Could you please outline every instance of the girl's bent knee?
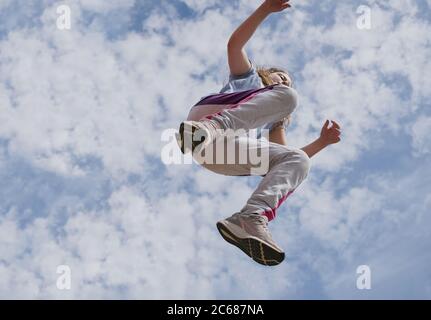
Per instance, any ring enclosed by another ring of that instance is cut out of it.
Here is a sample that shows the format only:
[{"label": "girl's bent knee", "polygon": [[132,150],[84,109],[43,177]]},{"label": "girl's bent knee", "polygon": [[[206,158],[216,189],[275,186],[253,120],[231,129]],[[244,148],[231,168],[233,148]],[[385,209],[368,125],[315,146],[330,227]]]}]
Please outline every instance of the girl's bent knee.
[{"label": "girl's bent knee", "polygon": [[275,89],[280,93],[280,97],[282,101],[283,107],[287,109],[286,110],[287,114],[291,114],[295,109],[297,107],[298,101],[298,95],[295,89],[292,88],[285,85],[278,85],[273,89]]},{"label": "girl's bent knee", "polygon": [[296,153],[299,169],[306,175],[308,175],[309,172],[311,167],[311,161],[307,153],[300,149],[298,149],[297,148]]}]

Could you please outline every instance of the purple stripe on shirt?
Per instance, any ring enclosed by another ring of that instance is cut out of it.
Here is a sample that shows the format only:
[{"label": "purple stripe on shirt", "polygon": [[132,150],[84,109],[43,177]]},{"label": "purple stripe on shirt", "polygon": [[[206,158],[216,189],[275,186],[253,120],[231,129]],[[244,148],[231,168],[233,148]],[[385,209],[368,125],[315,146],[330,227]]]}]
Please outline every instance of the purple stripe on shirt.
[{"label": "purple stripe on shirt", "polygon": [[270,90],[272,90],[275,85],[271,85],[263,88],[242,91],[231,93],[223,93],[211,95],[205,98],[198,102],[195,106],[211,104],[211,105],[218,104],[225,105],[232,104],[236,104],[240,102],[244,99],[253,94],[260,92],[264,92]]}]

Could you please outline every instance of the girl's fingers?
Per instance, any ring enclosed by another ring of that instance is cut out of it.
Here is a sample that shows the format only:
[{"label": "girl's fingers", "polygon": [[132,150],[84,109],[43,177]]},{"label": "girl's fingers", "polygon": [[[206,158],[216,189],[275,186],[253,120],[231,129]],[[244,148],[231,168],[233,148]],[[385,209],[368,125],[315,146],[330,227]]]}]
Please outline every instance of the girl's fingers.
[{"label": "girl's fingers", "polygon": [[332,127],[327,130],[327,131],[329,135],[338,136],[341,134],[341,131],[333,127]]},{"label": "girl's fingers", "polygon": [[337,122],[336,122],[333,120],[330,121],[332,122],[334,127],[340,129],[340,127]]},{"label": "girl's fingers", "polygon": [[329,121],[330,120],[326,120],[326,122],[324,124],[324,128],[327,129],[328,129]]},{"label": "girl's fingers", "polygon": [[291,0],[286,0],[288,1],[282,1],[282,3],[281,4],[284,9],[292,6],[289,4],[289,1]]}]

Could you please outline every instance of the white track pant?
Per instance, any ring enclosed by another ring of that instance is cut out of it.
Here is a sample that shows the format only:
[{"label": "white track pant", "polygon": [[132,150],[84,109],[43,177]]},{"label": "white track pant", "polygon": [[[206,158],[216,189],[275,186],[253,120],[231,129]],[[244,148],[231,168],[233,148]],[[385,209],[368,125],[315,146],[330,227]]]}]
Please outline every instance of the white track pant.
[{"label": "white track pant", "polygon": [[[310,160],[306,153],[302,150],[273,143],[247,135],[229,135],[222,137],[218,137],[205,151],[206,159],[212,159],[212,161],[203,162],[198,160],[205,168],[219,174],[234,176],[261,175],[263,179],[240,212],[245,213],[266,215],[270,221],[275,218],[277,209],[281,204],[301,183],[307,177],[310,167]],[[196,104],[190,111],[188,120],[202,120],[213,121],[221,128],[225,130],[248,130],[260,127],[267,123],[280,120],[293,112],[297,105],[297,95],[294,89],[283,85],[273,85],[260,89],[224,94],[218,94],[207,97]],[[236,155],[233,162],[228,157],[234,151]],[[244,155],[244,151],[248,155],[240,161],[240,154]],[[261,159],[260,163],[254,160]]]}]

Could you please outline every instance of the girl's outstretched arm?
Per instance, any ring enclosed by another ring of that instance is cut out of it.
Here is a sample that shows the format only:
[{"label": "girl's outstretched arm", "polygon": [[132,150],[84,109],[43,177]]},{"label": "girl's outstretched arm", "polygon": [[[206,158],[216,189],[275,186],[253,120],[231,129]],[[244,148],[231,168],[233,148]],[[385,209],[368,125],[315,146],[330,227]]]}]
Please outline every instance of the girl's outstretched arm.
[{"label": "girl's outstretched arm", "polygon": [[320,137],[313,142],[306,146],[301,148],[310,158],[323,149],[329,145],[337,143],[341,140],[340,136],[341,132],[341,128],[335,121],[331,120],[333,126],[329,127],[329,120],[326,121],[322,128]]},{"label": "girl's outstretched arm", "polygon": [[270,13],[282,11],[290,7],[289,0],[265,0],[253,13],[250,17],[245,20],[233,33],[230,38],[227,45],[228,53],[228,62],[231,75],[240,75],[245,73],[250,70],[251,65],[244,49],[245,44],[248,42],[258,27]]}]

